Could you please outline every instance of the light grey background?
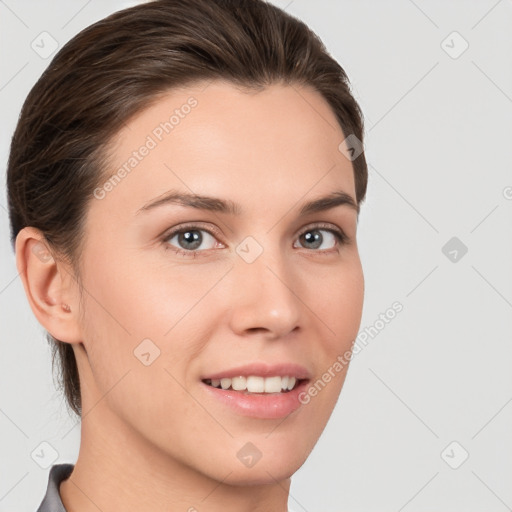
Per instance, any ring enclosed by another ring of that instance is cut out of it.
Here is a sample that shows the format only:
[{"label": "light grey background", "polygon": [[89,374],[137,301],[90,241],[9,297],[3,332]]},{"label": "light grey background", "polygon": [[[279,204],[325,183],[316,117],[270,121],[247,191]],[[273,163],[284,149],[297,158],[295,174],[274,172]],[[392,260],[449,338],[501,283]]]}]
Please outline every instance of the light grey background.
[{"label": "light grey background", "polygon": [[[377,1],[275,0],[275,4],[300,18],[315,30],[348,73],[366,119],[366,151],[370,169],[368,195],[359,220],[359,244],[367,282],[361,331],[375,327],[367,345],[354,357],[337,408],[310,458],[292,479],[290,507],[298,512],[427,511],[501,512],[512,509],[512,201],[512,2],[508,0],[455,1],[397,0]],[[49,349],[27,303],[9,242],[4,183],[0,200],[0,314],[1,318],[0,371],[0,511],[34,511],[45,493],[48,470],[40,468],[30,456],[45,441],[58,451],[57,462],[76,462],[80,430],[68,416],[52,381]],[[33,50],[30,43],[45,30],[61,45],[86,26],[112,12],[136,3],[118,0],[0,1],[0,166],[4,176],[10,138],[24,98],[49,62]],[[398,300],[404,310],[381,329],[376,322]],[[441,250],[453,236],[459,246]],[[469,249],[463,256],[461,242]]]}]

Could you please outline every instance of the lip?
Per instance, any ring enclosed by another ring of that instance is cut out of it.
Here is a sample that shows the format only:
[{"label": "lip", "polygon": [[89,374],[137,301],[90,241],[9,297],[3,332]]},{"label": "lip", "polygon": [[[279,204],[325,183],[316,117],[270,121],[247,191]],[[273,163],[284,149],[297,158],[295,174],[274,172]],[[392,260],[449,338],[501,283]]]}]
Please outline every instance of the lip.
[{"label": "lip", "polygon": [[[249,364],[211,373],[201,377],[201,385],[210,400],[217,401],[239,415],[248,417],[264,419],[276,419],[285,417],[304,405],[299,400],[299,396],[307,387],[312,375],[304,366],[292,363],[267,364],[260,361]],[[295,377],[299,382],[293,390],[281,393],[257,394],[259,393],[249,394],[231,389],[225,390],[208,385],[203,381],[209,379],[233,378],[240,376],[259,376],[263,377],[282,376],[288,376]]]},{"label": "lip", "polygon": [[212,379],[231,378],[241,376],[247,377],[252,376],[272,377],[273,376],[289,376],[294,377],[299,380],[311,379],[311,374],[305,367],[298,364],[290,363],[269,364],[260,362],[256,362],[250,364],[236,367],[201,376],[201,380]]},{"label": "lip", "polygon": [[258,394],[248,394],[230,389],[226,390],[213,387],[201,381],[201,385],[210,400],[215,400],[226,406],[239,415],[255,418],[266,419],[276,419],[285,417],[300,408],[303,404],[299,400],[300,393],[304,391],[309,384],[309,379],[305,379],[299,381],[297,386],[292,390],[284,393]]}]

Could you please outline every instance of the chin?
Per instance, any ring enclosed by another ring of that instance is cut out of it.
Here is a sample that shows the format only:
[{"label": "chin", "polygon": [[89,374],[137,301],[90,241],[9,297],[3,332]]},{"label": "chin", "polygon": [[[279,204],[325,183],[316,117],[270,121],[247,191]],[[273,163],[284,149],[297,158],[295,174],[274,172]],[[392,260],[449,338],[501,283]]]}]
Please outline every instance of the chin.
[{"label": "chin", "polygon": [[[239,450],[236,456],[227,460],[224,455],[224,464],[217,466],[215,471],[217,480],[221,480],[230,485],[241,486],[261,485],[274,484],[278,481],[289,479],[304,463],[310,451],[300,445],[302,443],[295,443],[294,446],[269,446],[267,440],[267,446],[263,448],[263,443],[259,443],[262,448],[261,456],[254,454],[255,457],[251,461],[250,456],[244,462],[244,452]],[[219,472],[219,466],[223,466],[223,470]],[[246,451],[250,453],[251,449]]]},{"label": "chin", "polygon": [[304,461],[299,464],[291,464],[285,461],[280,461],[278,465],[270,463],[265,466],[261,465],[261,461],[257,465],[251,468],[237,468],[222,482],[234,486],[247,486],[274,485],[278,482],[291,478],[292,476],[302,465]]}]

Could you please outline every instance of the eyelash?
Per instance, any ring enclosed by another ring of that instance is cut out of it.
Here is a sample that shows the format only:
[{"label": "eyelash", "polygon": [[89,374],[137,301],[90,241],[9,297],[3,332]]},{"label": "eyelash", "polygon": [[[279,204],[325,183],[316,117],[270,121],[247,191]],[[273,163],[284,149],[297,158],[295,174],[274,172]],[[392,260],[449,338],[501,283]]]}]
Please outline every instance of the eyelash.
[{"label": "eyelash", "polygon": [[[165,250],[170,250],[179,255],[185,257],[191,257],[195,258],[199,253],[208,253],[210,250],[188,250],[180,249],[171,245],[166,242],[178,234],[190,231],[205,231],[213,237],[216,238],[221,234],[214,230],[208,229],[197,224],[191,224],[189,225],[183,225],[165,234],[163,239]],[[310,231],[321,230],[327,231],[333,234],[338,242],[338,246],[343,246],[351,243],[349,238],[343,231],[333,228],[329,225],[319,223],[308,227],[299,233],[298,238]],[[332,254],[335,249],[323,250],[318,250],[312,249],[312,251],[321,254]]]}]

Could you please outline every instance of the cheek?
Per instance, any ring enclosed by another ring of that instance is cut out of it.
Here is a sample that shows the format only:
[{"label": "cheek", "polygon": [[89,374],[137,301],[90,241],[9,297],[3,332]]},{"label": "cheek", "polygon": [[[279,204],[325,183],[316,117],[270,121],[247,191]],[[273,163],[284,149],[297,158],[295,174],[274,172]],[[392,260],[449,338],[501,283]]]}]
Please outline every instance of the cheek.
[{"label": "cheek", "polygon": [[[308,302],[322,334],[318,336],[319,344],[315,347],[308,346],[309,355],[312,360],[318,360],[317,372],[303,399],[309,403],[306,408],[316,426],[323,425],[331,414],[343,386],[351,359],[350,349],[357,336],[362,315],[364,295],[364,276],[359,258],[348,260],[346,265],[337,269],[330,268],[324,273],[315,272],[316,285],[309,278],[305,283],[305,290],[309,290]],[[313,295],[310,290],[316,290]]]},{"label": "cheek", "polygon": [[107,258],[101,255],[97,258],[92,251],[84,265],[88,271],[84,278],[84,284],[88,292],[88,303],[86,311],[96,325],[102,324],[109,329],[116,329],[133,340],[154,336],[160,338],[170,331],[200,299],[203,286],[192,278],[194,274],[181,271],[178,267],[174,269],[151,261],[147,261],[139,255],[116,255],[112,249],[107,248],[104,253],[113,255]]},{"label": "cheek", "polygon": [[330,268],[324,275],[316,274],[316,285],[309,279],[305,287],[316,292],[311,299],[314,312],[322,322],[327,333],[326,351],[332,359],[333,353],[338,354],[349,346],[356,337],[359,329],[362,315],[364,296],[364,278],[361,264],[359,258],[354,258],[338,269]]},{"label": "cheek", "polygon": [[[99,369],[109,370],[111,380],[136,363],[140,366],[139,355],[150,353],[146,358],[155,360],[176,372],[176,377],[183,381],[188,364],[202,349],[215,322],[216,308],[211,298],[215,293],[214,289],[228,269],[218,267],[208,270],[194,268],[193,264],[172,266],[160,259],[153,261],[134,256],[105,258],[91,250],[84,262],[84,274],[85,300],[84,345],[93,358],[91,362]],[[113,382],[102,381],[102,385],[107,386]],[[114,250],[105,248],[105,254]],[[98,378],[104,379],[102,371]]]},{"label": "cheek", "polygon": [[185,423],[191,432],[199,428],[191,418],[197,419],[201,412],[180,384],[185,381],[189,364],[204,338],[190,326],[194,323],[198,325],[201,311],[198,305],[204,287],[191,285],[186,279],[170,279],[169,269],[165,273],[143,266],[137,267],[134,257],[118,263],[104,262],[88,266],[88,272],[84,277],[84,286],[86,290],[84,305],[84,341],[95,387],[99,396],[104,397],[100,404],[112,410],[128,424],[146,434],[160,432],[164,437],[170,430],[178,433]]},{"label": "cheek", "polygon": [[364,279],[360,263],[353,266],[350,270],[343,275],[338,284],[337,298],[337,302],[332,301],[329,306],[329,311],[333,318],[336,319],[335,326],[336,331],[343,334],[343,338],[351,343],[357,336],[362,315],[364,296]]}]

